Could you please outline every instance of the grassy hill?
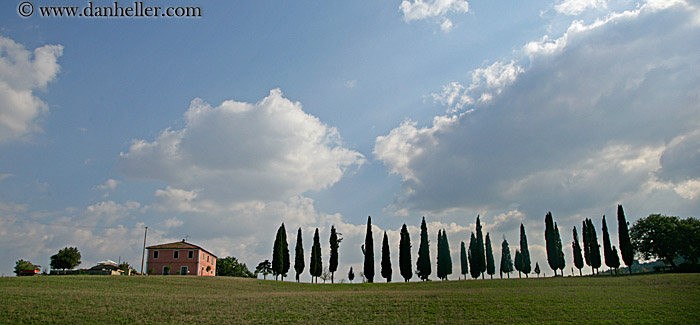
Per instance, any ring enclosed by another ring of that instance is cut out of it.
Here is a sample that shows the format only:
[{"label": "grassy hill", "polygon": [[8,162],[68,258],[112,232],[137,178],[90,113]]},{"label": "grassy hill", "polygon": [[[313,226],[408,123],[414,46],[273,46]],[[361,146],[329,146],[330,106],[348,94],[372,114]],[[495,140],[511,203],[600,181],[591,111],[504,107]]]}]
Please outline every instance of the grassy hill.
[{"label": "grassy hill", "polygon": [[454,323],[588,322],[696,323],[700,323],[700,274],[657,274],[651,275],[603,277],[547,278],[378,284],[305,284],[233,278],[211,278],[168,276],[129,277],[89,276],[46,276],[15,278],[0,278],[0,321],[12,323],[52,322],[63,323],[91,323],[98,322],[119,323],[264,322],[347,323],[386,322],[399,323],[439,322]]}]

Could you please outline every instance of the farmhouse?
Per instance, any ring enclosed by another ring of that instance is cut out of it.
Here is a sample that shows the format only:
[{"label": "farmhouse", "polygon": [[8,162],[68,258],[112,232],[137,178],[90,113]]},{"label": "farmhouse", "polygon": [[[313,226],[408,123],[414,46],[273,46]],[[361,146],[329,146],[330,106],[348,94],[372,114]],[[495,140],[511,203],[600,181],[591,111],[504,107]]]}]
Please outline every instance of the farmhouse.
[{"label": "farmhouse", "polygon": [[151,246],[147,247],[148,251],[147,268],[148,274],[158,274],[167,275],[171,274],[184,275],[211,276],[215,275],[217,257],[203,248],[182,240],[183,241]]}]

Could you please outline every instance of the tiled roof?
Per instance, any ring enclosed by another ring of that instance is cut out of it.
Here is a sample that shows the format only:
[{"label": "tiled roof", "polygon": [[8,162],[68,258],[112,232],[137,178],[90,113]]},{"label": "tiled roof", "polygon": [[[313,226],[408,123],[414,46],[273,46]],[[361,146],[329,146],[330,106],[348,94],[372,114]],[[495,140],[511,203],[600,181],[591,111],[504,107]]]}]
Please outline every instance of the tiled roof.
[{"label": "tiled roof", "polygon": [[206,252],[211,255],[215,258],[219,258],[213,254],[205,249],[199,246],[183,241],[176,242],[157,245],[154,245],[146,247],[148,249],[198,249],[203,251]]}]

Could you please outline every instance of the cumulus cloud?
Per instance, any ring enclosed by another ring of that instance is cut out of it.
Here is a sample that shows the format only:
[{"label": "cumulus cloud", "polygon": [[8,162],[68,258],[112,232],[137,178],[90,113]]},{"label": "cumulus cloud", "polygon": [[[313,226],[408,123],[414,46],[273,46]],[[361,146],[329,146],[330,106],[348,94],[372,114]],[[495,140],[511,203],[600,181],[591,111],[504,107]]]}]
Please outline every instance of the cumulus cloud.
[{"label": "cumulus cloud", "polygon": [[[432,125],[420,126],[415,121],[407,121],[375,141],[374,156],[386,165],[390,172],[402,175],[404,195],[393,204],[396,208],[440,215],[458,208],[473,211],[495,211],[515,206],[528,218],[541,218],[550,208],[556,215],[577,216],[625,201],[659,209],[666,207],[677,213],[697,213],[696,181],[700,179],[697,171],[698,143],[697,133],[700,128],[700,58],[696,55],[700,50],[700,25],[696,23],[699,9],[683,2],[648,3],[632,10],[612,14],[588,24],[574,21],[563,36],[557,37],[548,36],[524,46],[519,57],[506,64],[499,62],[473,72],[470,87],[458,82],[450,83],[432,97],[448,106],[450,115],[434,117]],[[466,106],[471,109],[461,114],[455,113]]]},{"label": "cumulus cloud", "polygon": [[128,151],[120,155],[120,168],[129,176],[165,181],[174,188],[190,191],[197,190],[198,195],[221,202],[234,202],[282,200],[310,191],[317,191],[330,187],[342,178],[348,169],[362,165],[365,160],[362,154],[343,147],[338,131],[303,111],[300,103],[284,98],[279,89],[273,89],[266,98],[254,104],[229,100],[214,108],[200,99],[194,99],[185,115],[186,126],[180,130],[166,129],[153,141],[134,140]]},{"label": "cumulus cloud", "polygon": [[560,13],[567,15],[578,15],[589,9],[607,8],[607,0],[564,0],[554,6],[555,10]]},{"label": "cumulus cloud", "polygon": [[523,72],[523,68],[518,65],[513,60],[508,63],[498,61],[484,68],[478,68],[471,72],[471,83],[467,88],[458,82],[453,82],[442,87],[442,92],[431,94],[432,98],[436,101],[448,106],[448,112],[453,113],[477,103],[487,103],[496,95],[500,94],[504,88],[513,83],[519,75]]},{"label": "cumulus cloud", "polygon": [[54,80],[60,69],[57,59],[62,55],[63,47],[59,45],[46,45],[35,49],[31,52],[11,39],[0,36],[0,142],[17,139],[35,132],[39,131],[38,121],[41,116],[49,112],[49,106],[35,95],[33,91],[44,89],[48,83]]},{"label": "cumulus cloud", "polygon": [[415,20],[434,19],[440,23],[440,27],[443,32],[448,32],[452,29],[453,25],[452,21],[446,15],[451,12],[460,13],[465,13],[469,11],[469,2],[462,0],[412,0],[403,0],[398,8],[404,14],[404,19],[407,23]]}]

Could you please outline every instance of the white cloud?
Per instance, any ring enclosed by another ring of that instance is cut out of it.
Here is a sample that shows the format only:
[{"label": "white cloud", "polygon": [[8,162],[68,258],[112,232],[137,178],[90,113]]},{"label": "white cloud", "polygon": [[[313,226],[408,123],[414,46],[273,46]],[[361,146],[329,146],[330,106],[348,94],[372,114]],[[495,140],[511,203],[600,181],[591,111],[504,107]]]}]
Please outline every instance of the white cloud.
[{"label": "white cloud", "polygon": [[355,79],[351,80],[348,80],[344,83],[345,87],[350,88],[355,88],[357,84],[357,80],[353,80]]},{"label": "white cloud", "polygon": [[574,21],[562,37],[547,36],[524,47],[519,58],[472,71],[471,85],[466,87],[460,82],[450,83],[432,97],[449,107],[448,112],[453,113],[469,104],[472,108],[467,113],[435,117],[431,126],[419,126],[417,122],[407,121],[376,140],[374,154],[391,172],[402,176],[404,193],[392,209],[430,214],[444,214],[448,211],[508,211],[513,206],[527,217],[540,219],[549,209],[566,218],[598,211],[623,201],[636,203],[640,213],[650,213],[666,208],[673,214],[698,213],[695,181],[700,180],[697,170],[700,91],[700,43],[691,41],[700,38],[700,26],[694,23],[699,9],[683,3],[665,6],[645,4],[635,10],[611,14],[590,24]]},{"label": "white cloud", "polygon": [[514,61],[507,63],[498,61],[484,68],[478,68],[471,72],[471,83],[467,88],[458,82],[453,82],[442,87],[442,92],[431,94],[431,97],[436,101],[448,106],[448,112],[454,113],[468,106],[478,103],[485,103],[491,101],[495,95],[500,94],[504,88],[513,83],[524,70]]},{"label": "white cloud", "polygon": [[398,8],[404,14],[404,21],[409,22],[414,20],[435,19],[440,22],[440,27],[443,32],[448,32],[452,29],[453,25],[452,21],[445,16],[450,12],[461,13],[465,13],[469,11],[469,2],[462,0],[415,0],[411,1],[407,0],[403,0]]},{"label": "white cloud", "polygon": [[100,224],[105,225],[111,225],[137,211],[141,208],[141,203],[133,201],[128,201],[123,204],[120,204],[113,201],[103,201],[95,204],[91,205],[86,208],[86,219],[88,223],[87,225],[96,225]]},{"label": "white cloud", "polygon": [[47,45],[37,48],[32,52],[26,50],[23,46],[8,38],[0,36],[0,142],[21,138],[39,130],[38,119],[49,111],[48,105],[34,95],[33,91],[45,88],[48,82],[53,81],[60,70],[57,60],[62,54],[63,49],[62,45]]},{"label": "white cloud", "polygon": [[9,177],[13,176],[13,174],[7,173],[4,173],[0,174],[0,181],[1,181]]},{"label": "white cloud", "polygon": [[310,191],[324,190],[339,181],[349,168],[362,165],[366,159],[360,153],[343,147],[337,130],[323,123],[317,118],[302,111],[301,104],[284,98],[280,90],[273,89],[269,96],[255,104],[227,100],[214,109],[200,99],[194,99],[185,115],[186,126],[180,130],[165,129],[154,141],[134,140],[128,152],[121,154],[120,164],[123,171],[129,176],[166,181],[171,187],[190,191],[197,188],[199,196],[221,202],[244,202],[254,200],[282,200]]},{"label": "white cloud", "polygon": [[102,190],[112,190],[116,188],[120,182],[120,181],[113,179],[108,179],[104,184],[96,186],[97,189]]},{"label": "white cloud", "polygon": [[564,0],[558,4],[554,7],[557,12],[567,15],[578,15],[585,11],[589,9],[607,8],[607,0]]}]

